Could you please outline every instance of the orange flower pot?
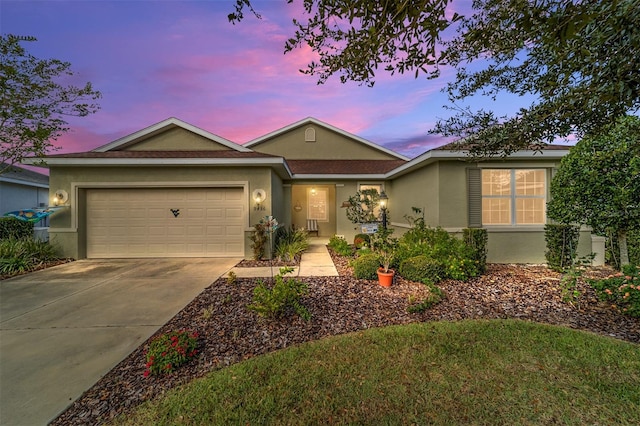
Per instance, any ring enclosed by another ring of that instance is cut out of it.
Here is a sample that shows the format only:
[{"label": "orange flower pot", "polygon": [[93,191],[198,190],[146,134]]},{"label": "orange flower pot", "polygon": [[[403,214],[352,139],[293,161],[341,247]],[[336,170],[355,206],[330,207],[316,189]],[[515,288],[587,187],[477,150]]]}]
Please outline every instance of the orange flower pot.
[{"label": "orange flower pot", "polygon": [[389,269],[388,272],[384,272],[384,268],[379,268],[377,272],[380,285],[384,287],[391,287],[393,280],[395,272],[394,270]]}]

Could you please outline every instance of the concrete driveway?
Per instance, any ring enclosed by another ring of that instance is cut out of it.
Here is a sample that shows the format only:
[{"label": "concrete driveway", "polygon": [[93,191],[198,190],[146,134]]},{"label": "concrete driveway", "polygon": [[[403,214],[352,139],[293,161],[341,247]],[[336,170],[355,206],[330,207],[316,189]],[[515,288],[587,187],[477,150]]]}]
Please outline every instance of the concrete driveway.
[{"label": "concrete driveway", "polygon": [[49,422],[163,325],[205,288],[232,268],[240,259],[219,259],[190,258],[174,259],[82,260],[6,280],[0,282],[0,425],[43,425]]}]

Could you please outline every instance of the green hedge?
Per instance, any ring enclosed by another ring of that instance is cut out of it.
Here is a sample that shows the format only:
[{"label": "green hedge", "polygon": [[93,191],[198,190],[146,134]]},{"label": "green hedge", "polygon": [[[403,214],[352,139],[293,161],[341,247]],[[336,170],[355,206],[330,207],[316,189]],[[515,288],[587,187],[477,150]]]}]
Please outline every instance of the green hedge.
[{"label": "green hedge", "polygon": [[400,265],[399,272],[401,276],[411,281],[434,284],[440,281],[445,274],[443,265],[437,261],[424,255],[420,255],[404,260]]},{"label": "green hedge", "polygon": [[354,271],[354,276],[359,279],[366,279],[370,280],[377,279],[377,271],[380,266],[380,259],[378,255],[372,253],[360,256],[352,261],[351,265]]},{"label": "green hedge", "polygon": [[463,239],[467,246],[471,247],[473,260],[476,264],[477,272],[481,274],[486,271],[487,248],[488,236],[487,229],[477,228],[465,228],[463,231]]},{"label": "green hedge", "polygon": [[0,240],[12,238],[16,239],[29,238],[33,238],[33,232],[34,224],[30,222],[23,221],[12,217],[0,217]]},{"label": "green hedge", "polygon": [[547,247],[545,255],[549,267],[556,271],[564,271],[573,265],[577,252],[580,228],[578,226],[563,224],[547,224],[545,227],[545,239]]}]

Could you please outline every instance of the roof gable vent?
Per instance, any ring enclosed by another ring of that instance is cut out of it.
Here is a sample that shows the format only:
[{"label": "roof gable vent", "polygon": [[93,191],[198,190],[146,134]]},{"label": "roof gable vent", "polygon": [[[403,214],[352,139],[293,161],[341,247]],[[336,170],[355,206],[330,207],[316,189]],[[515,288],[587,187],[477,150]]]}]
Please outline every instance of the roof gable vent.
[{"label": "roof gable vent", "polygon": [[305,130],[305,142],[315,142],[316,140],[316,133],[314,128],[312,127],[310,127]]}]

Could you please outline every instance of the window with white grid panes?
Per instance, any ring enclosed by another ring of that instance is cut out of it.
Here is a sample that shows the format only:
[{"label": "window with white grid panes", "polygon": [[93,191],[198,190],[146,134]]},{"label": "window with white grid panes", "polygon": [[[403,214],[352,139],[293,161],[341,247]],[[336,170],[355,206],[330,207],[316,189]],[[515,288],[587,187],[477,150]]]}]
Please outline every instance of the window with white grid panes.
[{"label": "window with white grid panes", "polygon": [[547,189],[545,169],[482,169],[482,219],[483,225],[541,225],[546,223],[546,197]]}]

